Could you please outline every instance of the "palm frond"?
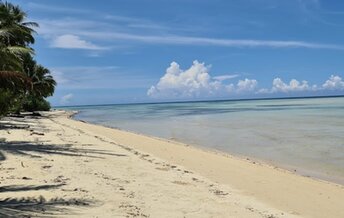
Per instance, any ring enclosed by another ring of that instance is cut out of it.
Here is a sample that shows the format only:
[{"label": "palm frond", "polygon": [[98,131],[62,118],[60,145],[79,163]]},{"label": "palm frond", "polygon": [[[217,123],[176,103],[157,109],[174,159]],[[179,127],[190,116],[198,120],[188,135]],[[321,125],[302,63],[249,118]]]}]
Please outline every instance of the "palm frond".
[{"label": "palm frond", "polygon": [[0,88],[15,89],[26,89],[31,87],[32,83],[31,84],[31,79],[26,76],[22,73],[13,71],[0,71]]}]

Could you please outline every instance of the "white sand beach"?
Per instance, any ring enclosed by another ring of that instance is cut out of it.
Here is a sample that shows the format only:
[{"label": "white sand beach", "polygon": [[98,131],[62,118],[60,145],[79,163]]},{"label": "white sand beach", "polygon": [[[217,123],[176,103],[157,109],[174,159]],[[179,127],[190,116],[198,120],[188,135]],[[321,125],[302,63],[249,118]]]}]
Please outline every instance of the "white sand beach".
[{"label": "white sand beach", "polygon": [[301,176],[288,171],[264,164],[228,155],[195,148],[184,144],[77,121],[69,118],[70,114],[62,111],[48,112],[42,117],[6,118],[1,121],[0,138],[0,217],[12,216],[17,217],[53,216],[70,217],[276,217],[344,217],[343,203],[344,199],[344,189],[341,185]]}]

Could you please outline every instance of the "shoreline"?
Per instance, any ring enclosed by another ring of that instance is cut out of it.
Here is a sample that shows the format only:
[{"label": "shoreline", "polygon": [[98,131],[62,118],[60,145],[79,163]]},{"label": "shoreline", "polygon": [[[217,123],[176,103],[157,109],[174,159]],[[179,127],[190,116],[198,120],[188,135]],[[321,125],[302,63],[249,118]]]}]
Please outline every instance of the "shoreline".
[{"label": "shoreline", "polygon": [[[110,131],[114,131],[132,136],[136,136],[150,139],[154,141],[156,140],[166,144],[181,148],[184,151],[188,151],[192,156],[194,152],[200,153],[200,156],[212,156],[212,160],[216,161],[217,157],[223,159],[225,163],[231,162],[235,165],[245,164],[245,168],[256,173],[258,172],[253,168],[260,168],[259,174],[263,173],[263,175],[259,175],[259,179],[255,178],[257,183],[253,182],[249,182],[249,184],[242,184],[242,181],[248,179],[252,179],[249,173],[244,173],[243,179],[237,179],[237,181],[228,181],[228,177],[224,179],[223,175],[214,173],[216,169],[214,168],[205,170],[197,166],[199,163],[183,161],[187,154],[179,154],[175,157],[169,154],[173,154],[173,149],[161,149],[162,146],[151,146],[147,145],[143,146],[139,145],[133,147],[156,156],[183,166],[196,171],[202,175],[212,180],[222,184],[230,185],[235,188],[242,190],[259,199],[263,199],[264,202],[271,203],[278,208],[286,209],[289,207],[283,208],[294,200],[298,202],[295,206],[299,203],[301,206],[303,204],[293,197],[285,201],[285,199],[281,200],[279,198],[280,194],[291,195],[288,192],[280,193],[281,189],[288,190],[294,194],[300,194],[298,188],[300,184],[298,184],[299,182],[314,186],[309,190],[302,194],[304,198],[301,198],[305,201],[316,198],[317,195],[322,195],[322,193],[315,194],[315,192],[324,188],[327,189],[335,189],[336,191],[332,193],[334,198],[339,190],[337,198],[344,200],[344,186],[340,184],[325,180],[301,175],[287,169],[275,166],[262,162],[249,161],[244,158],[226,153],[221,151],[219,152],[192,146],[179,142],[175,142],[170,140],[153,136],[153,137],[139,133],[135,133],[125,130],[90,123],[86,122],[86,124],[93,126],[99,126]],[[272,187],[277,184],[274,188],[278,196],[274,196],[274,194],[270,192],[259,191],[259,193],[256,193],[257,189],[256,185],[262,185],[259,189],[268,190],[272,188]],[[235,172],[230,172],[229,178],[236,173],[240,174],[237,169],[231,169]],[[282,177],[286,180],[282,187],[277,183],[281,183]],[[311,217],[321,217],[318,213],[313,213]],[[287,183],[288,179],[292,179],[294,184]],[[289,185],[294,186],[292,192],[290,189]],[[272,177],[274,178],[269,177],[273,174],[279,174]],[[326,201],[332,197],[322,199]],[[109,136],[104,131],[103,135]],[[322,217],[329,215],[324,213]],[[302,206],[298,208],[302,211]],[[312,208],[316,211],[316,207]],[[267,179],[270,181],[263,181]],[[248,188],[251,190],[247,192]],[[303,187],[307,189],[308,187]],[[310,193],[312,197],[309,196]]]},{"label": "shoreline", "polygon": [[[84,217],[100,216],[105,217],[272,217],[343,217],[342,203],[344,199],[344,187],[333,183],[301,176],[289,171],[257,162],[255,163],[228,154],[224,155],[204,150],[183,144],[74,120],[68,112],[56,111],[54,112],[42,113],[43,117],[13,118],[11,122],[21,123],[30,126],[24,129],[16,128],[0,131],[0,138],[6,138],[0,144],[0,170],[3,177],[0,178],[0,216],[4,212],[36,216],[51,214],[66,217],[77,214]],[[18,207],[28,202],[35,207]],[[12,207],[6,198],[16,203],[16,207]]]},{"label": "shoreline", "polygon": [[144,136],[148,137],[167,142],[168,143],[178,144],[182,146],[188,147],[192,147],[194,149],[198,149],[202,151],[212,153],[226,157],[234,158],[251,163],[263,165],[267,167],[273,168],[277,170],[285,171],[289,173],[323,182],[327,182],[335,185],[339,185],[344,187],[344,178],[340,177],[334,177],[328,176],[320,172],[304,169],[300,167],[290,165],[282,164],[277,163],[272,161],[267,161],[259,158],[243,155],[238,154],[234,154],[228,151],[223,151],[218,149],[200,145],[187,143],[172,139],[164,138],[152,135],[142,133],[120,128],[121,127],[114,127],[90,122],[80,119],[74,118],[80,111],[71,111],[70,119],[81,122],[93,125],[101,126],[107,128],[121,131],[137,135]]}]

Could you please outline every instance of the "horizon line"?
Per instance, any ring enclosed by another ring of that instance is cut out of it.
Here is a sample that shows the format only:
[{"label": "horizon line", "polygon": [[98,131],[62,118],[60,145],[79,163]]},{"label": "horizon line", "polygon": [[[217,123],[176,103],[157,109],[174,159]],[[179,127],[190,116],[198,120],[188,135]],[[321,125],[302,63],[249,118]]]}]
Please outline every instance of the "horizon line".
[{"label": "horizon line", "polygon": [[126,103],[115,103],[95,104],[76,105],[60,106],[52,106],[53,109],[58,108],[62,108],[81,107],[85,107],[94,106],[99,107],[103,106],[124,105],[131,105],[152,104],[164,104],[183,103],[187,103],[208,102],[213,102],[234,101],[243,101],[264,100],[273,100],[294,99],[299,99],[320,98],[337,98],[344,97],[344,93],[339,95],[324,95],[308,96],[304,96],[284,97],[273,97],[253,98],[223,99],[203,100],[184,100],[186,101],[181,100],[171,101],[151,102],[146,102]]}]

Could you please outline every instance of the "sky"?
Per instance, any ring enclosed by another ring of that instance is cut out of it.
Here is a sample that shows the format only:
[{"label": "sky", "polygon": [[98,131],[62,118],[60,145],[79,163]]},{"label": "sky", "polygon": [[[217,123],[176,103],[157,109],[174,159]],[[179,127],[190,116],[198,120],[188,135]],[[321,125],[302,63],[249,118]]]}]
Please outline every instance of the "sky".
[{"label": "sky", "polygon": [[39,23],[34,47],[37,61],[51,70],[58,83],[54,96],[49,98],[53,106],[177,101],[223,99],[287,97],[327,95],[344,95],[344,1],[334,0],[169,0],[104,0],[100,1],[82,0],[11,0],[15,4],[19,4],[28,14],[29,20]]}]

